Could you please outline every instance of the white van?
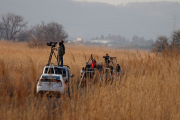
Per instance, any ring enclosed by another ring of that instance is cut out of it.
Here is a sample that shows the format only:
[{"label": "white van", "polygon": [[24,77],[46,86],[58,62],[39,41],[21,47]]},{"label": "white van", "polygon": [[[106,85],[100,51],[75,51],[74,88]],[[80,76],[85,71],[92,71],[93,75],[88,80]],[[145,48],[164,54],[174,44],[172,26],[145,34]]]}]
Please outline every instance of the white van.
[{"label": "white van", "polygon": [[56,66],[52,65],[53,66],[45,66],[43,72],[43,73],[38,81],[36,89],[36,93],[38,94],[41,93],[39,94],[46,93],[50,93],[48,92],[58,95],[65,93],[68,93],[70,96],[69,91],[69,86],[68,82],[70,82],[70,71],[69,67],[60,66]]}]

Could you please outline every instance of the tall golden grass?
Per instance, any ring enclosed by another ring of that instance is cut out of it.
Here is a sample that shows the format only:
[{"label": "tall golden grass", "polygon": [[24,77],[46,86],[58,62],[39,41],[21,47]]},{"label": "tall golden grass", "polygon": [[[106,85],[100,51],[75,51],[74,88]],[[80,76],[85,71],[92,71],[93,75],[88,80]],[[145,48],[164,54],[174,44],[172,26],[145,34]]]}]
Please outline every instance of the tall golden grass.
[{"label": "tall golden grass", "polygon": [[[64,56],[64,64],[69,65],[71,69],[71,71],[76,77],[72,79],[71,94],[71,98],[64,96],[60,98],[38,97],[34,95],[34,87],[36,84],[36,79],[38,79],[42,73],[43,67],[47,64],[50,51],[50,48],[35,48],[31,49],[27,47],[26,43],[2,42],[1,40],[0,45],[0,120],[14,119],[12,120],[21,119],[25,120],[40,119],[46,120],[53,119],[80,120],[87,120],[91,119],[96,120],[104,119],[119,120],[143,120],[147,119],[168,120],[180,120],[180,60],[180,56],[176,55],[170,56],[160,56],[157,54],[151,53],[147,51],[129,50],[117,50],[108,48],[96,47],[90,47],[70,45],[65,45],[66,49],[66,52]],[[111,56],[116,56],[119,64],[121,65],[125,74],[121,79],[121,84],[119,85],[118,79],[115,79],[112,85],[108,84],[91,86],[86,89],[82,88],[78,90],[76,83],[79,79],[81,67],[82,68],[90,56],[90,53],[94,55],[97,61],[103,61],[102,55],[103,56],[107,53]],[[56,59],[54,57],[51,62],[56,63]]]}]

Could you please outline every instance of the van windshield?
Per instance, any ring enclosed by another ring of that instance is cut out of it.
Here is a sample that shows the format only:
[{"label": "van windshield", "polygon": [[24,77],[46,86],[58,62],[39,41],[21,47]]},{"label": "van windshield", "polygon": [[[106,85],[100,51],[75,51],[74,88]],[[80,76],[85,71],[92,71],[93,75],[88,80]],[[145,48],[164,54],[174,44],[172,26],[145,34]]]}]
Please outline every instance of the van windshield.
[{"label": "van windshield", "polygon": [[60,74],[64,77],[66,77],[66,70],[62,68],[55,68],[55,74]]}]

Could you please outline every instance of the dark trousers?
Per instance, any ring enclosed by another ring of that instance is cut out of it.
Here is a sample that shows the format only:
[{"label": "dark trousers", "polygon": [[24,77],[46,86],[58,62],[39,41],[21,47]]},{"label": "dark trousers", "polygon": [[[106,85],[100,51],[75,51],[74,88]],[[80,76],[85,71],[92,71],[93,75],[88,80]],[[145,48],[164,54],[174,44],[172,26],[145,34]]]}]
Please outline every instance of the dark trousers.
[{"label": "dark trousers", "polygon": [[57,64],[59,67],[60,63],[61,61],[61,66],[63,66],[63,56],[57,56]]}]

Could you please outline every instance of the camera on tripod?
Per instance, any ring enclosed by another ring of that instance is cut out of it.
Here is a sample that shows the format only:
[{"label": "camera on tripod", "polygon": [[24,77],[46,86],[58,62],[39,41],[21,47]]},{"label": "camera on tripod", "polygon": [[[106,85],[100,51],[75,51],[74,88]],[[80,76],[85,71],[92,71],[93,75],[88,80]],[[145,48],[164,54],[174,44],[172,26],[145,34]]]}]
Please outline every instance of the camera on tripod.
[{"label": "camera on tripod", "polygon": [[51,46],[53,47],[51,48],[56,47],[57,42],[51,42],[46,44],[47,46]]},{"label": "camera on tripod", "polygon": [[116,59],[116,57],[110,57],[109,56],[110,60]]},{"label": "camera on tripod", "polygon": [[56,47],[57,42],[50,42],[45,45],[50,46],[51,46],[51,50],[48,62],[47,66],[48,65],[52,64],[51,63],[52,56],[54,53],[55,57],[56,57],[55,53],[54,52],[54,50],[58,50],[54,47]]}]

